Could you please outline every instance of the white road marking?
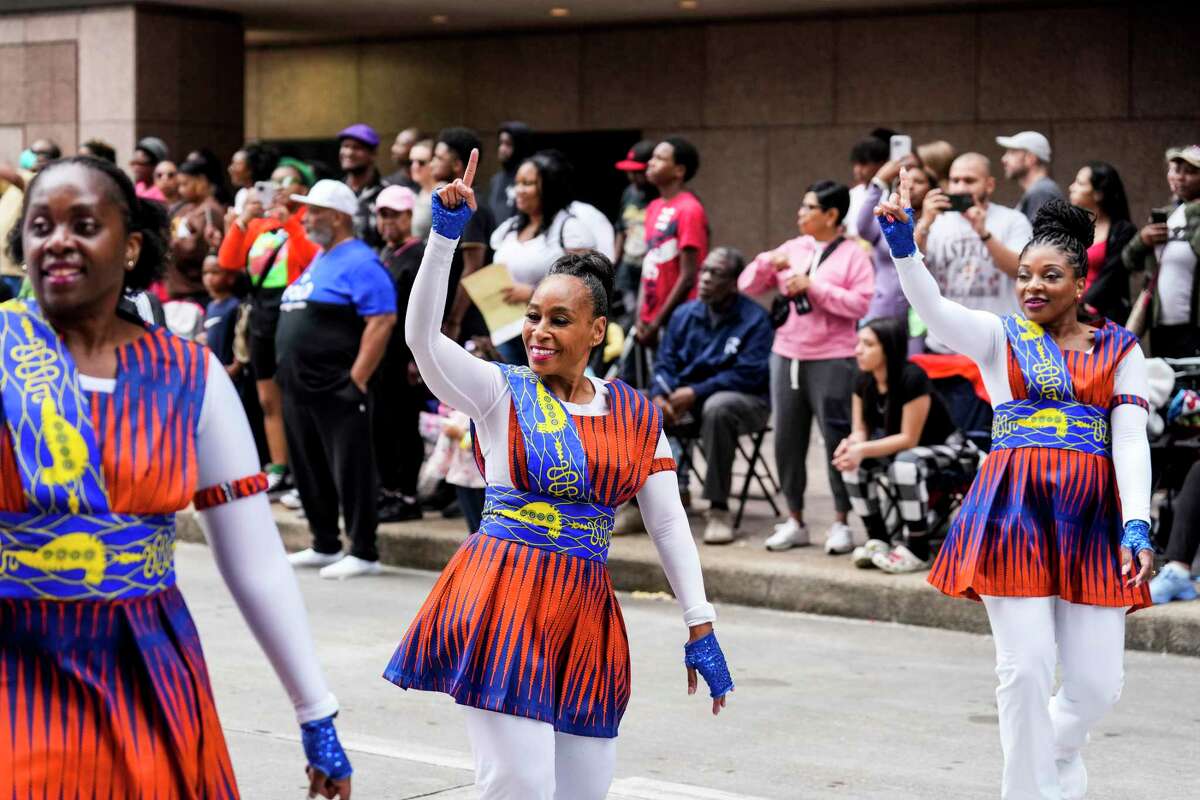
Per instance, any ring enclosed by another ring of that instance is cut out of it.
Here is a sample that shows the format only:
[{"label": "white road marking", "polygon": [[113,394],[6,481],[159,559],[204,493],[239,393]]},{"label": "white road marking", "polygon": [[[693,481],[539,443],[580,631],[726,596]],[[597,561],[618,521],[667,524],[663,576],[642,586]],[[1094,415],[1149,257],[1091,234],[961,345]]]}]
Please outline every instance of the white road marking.
[{"label": "white road marking", "polygon": [[[401,746],[393,741],[373,737],[357,736],[342,739],[343,746],[347,751],[471,772],[474,768],[472,756],[457,751],[418,745]],[[607,800],[766,800],[755,796],[731,793],[713,789],[640,777],[615,779]],[[298,735],[280,732],[243,729],[225,726],[227,732],[251,736],[257,736],[295,743],[301,742]],[[476,800],[477,794],[473,787],[451,789],[428,796],[437,800]]]}]

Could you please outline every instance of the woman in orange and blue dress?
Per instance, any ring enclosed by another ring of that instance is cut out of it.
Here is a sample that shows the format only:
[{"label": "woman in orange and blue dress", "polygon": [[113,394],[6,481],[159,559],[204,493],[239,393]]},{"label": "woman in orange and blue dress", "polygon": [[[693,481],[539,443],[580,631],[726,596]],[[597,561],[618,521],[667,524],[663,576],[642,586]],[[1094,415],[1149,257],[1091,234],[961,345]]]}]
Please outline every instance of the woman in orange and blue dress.
[{"label": "woman in orange and blue dress", "polygon": [[[1054,200],[1037,213],[1032,238],[1022,251],[1015,282],[1022,313],[1003,318],[944,300],[915,246],[908,198],[912,178],[905,174],[899,192],[876,208],[907,298],[934,335],[978,363],[995,412],[991,448],[931,569],[929,582],[948,595],[983,600],[990,622],[997,656],[999,726],[1004,759],[1002,797],[1008,800],[1073,800],[1084,797],[1088,779],[1080,753],[1091,727],[1114,706],[1122,688],[1125,615],[1151,604],[1146,580],[1152,571],[1153,550],[1149,540],[1150,462],[1146,430],[1148,388],[1144,360],[1135,335],[1109,320],[1098,328],[1078,321],[1094,224],[1088,211]],[[1062,686],[1053,694],[1056,659],[1061,665]]]},{"label": "woman in orange and blue dress", "polygon": [[122,302],[123,293],[144,288],[159,273],[166,249],[163,213],[155,203],[139,199],[126,175],[109,163],[82,156],[51,163],[40,172],[26,193],[23,221],[12,239],[14,256],[26,263],[36,301],[0,304],[0,792],[4,797],[225,799],[239,796],[196,629],[177,586],[174,572],[175,513],[194,502],[224,579],[291,697],[301,728],[312,793],[349,798],[351,770],[332,724],[338,706],[319,669],[299,590],[270,515],[252,436],[234,388],[220,364],[207,349],[140,321]]},{"label": "woman in orange and blue dress", "polygon": [[478,155],[473,152],[465,176],[433,195],[433,229],[412,293],[405,334],[424,380],[439,399],[472,417],[477,458],[487,483],[483,521],[448,564],[387,667],[385,677],[400,687],[445,692],[463,706],[483,800],[600,800],[607,795],[615,762],[615,737],[630,694],[629,642],[605,563],[616,506],[636,496],[690,631],[685,653],[690,693],[695,692],[697,670],[708,682],[716,715],[733,685],[711,626],[716,613],[705,597],[698,555],[678,493],[673,461],[657,410],[645,397],[619,381],[601,381],[584,375],[591,349],[604,341],[613,279],[611,265],[601,254],[571,254],[559,259],[529,300],[522,333],[529,367],[482,362],[439,333],[455,243],[476,205],[471,185]]}]

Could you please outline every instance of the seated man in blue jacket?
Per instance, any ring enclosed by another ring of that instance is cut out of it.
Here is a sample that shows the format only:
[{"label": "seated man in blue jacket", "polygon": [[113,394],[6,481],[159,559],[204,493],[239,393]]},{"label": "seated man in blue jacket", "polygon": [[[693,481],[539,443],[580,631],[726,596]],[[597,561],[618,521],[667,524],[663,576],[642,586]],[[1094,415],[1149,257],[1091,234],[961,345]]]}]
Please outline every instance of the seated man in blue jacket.
[{"label": "seated man in blue jacket", "polygon": [[[656,354],[651,392],[654,403],[662,410],[666,431],[673,440],[699,438],[707,465],[704,492],[711,505],[706,515],[705,544],[724,544],[735,540],[728,504],[737,439],[741,435],[761,429],[769,419],[768,361],[775,333],[765,310],[737,292],[737,281],[746,261],[734,248],[722,247],[711,251],[701,268],[697,300],[680,305],[671,317]],[[688,485],[688,452],[678,447],[681,488]]]}]

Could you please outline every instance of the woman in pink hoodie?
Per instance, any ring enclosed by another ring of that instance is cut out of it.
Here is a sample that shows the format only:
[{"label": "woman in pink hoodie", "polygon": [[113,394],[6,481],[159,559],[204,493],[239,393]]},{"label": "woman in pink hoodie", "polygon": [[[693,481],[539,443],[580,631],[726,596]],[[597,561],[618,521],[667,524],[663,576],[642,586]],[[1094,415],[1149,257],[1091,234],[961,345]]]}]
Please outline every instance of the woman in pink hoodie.
[{"label": "woman in pink hoodie", "polygon": [[786,318],[776,331],[770,369],[771,397],[776,427],[776,462],[790,515],[765,542],[769,550],[782,550],[809,544],[809,535],[803,520],[803,502],[807,479],[805,464],[813,418],[820,424],[826,448],[829,480],[835,500],[836,518],[825,540],[827,553],[848,553],[854,545],[846,519],[851,505],[840,475],[830,464],[835,446],[849,429],[849,411],[855,372],[854,359],[857,322],[866,313],[874,291],[874,271],[870,255],[856,238],[845,238],[843,228],[849,204],[849,190],[845,186],[826,179],[808,187],[798,213],[799,236],[759,256],[744,270],[738,282],[740,292],[758,295],[775,288],[781,296],[776,311],[786,299]]}]

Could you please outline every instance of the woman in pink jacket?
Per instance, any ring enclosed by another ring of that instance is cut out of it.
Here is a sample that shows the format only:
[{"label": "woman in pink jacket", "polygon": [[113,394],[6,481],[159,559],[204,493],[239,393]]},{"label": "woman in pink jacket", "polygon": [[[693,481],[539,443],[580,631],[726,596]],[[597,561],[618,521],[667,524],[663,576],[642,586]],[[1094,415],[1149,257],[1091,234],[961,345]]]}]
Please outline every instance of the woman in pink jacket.
[{"label": "woman in pink jacket", "polygon": [[[866,313],[874,291],[874,273],[870,255],[855,238],[845,238],[843,228],[849,204],[849,189],[828,179],[808,187],[798,213],[800,236],[760,255],[744,270],[737,285],[743,293],[760,294],[775,288],[781,296],[772,315],[776,322],[787,313],[776,333],[770,367],[771,398],[775,416],[777,466],[790,515],[765,542],[769,550],[781,550],[809,544],[809,535],[803,520],[803,502],[807,479],[805,463],[814,415],[821,428],[830,465],[834,447],[849,431],[849,414],[855,369],[853,358],[858,320]],[[839,472],[827,466],[837,517],[826,538],[826,551],[832,554],[849,552],[854,545],[846,520],[851,504]]]}]

